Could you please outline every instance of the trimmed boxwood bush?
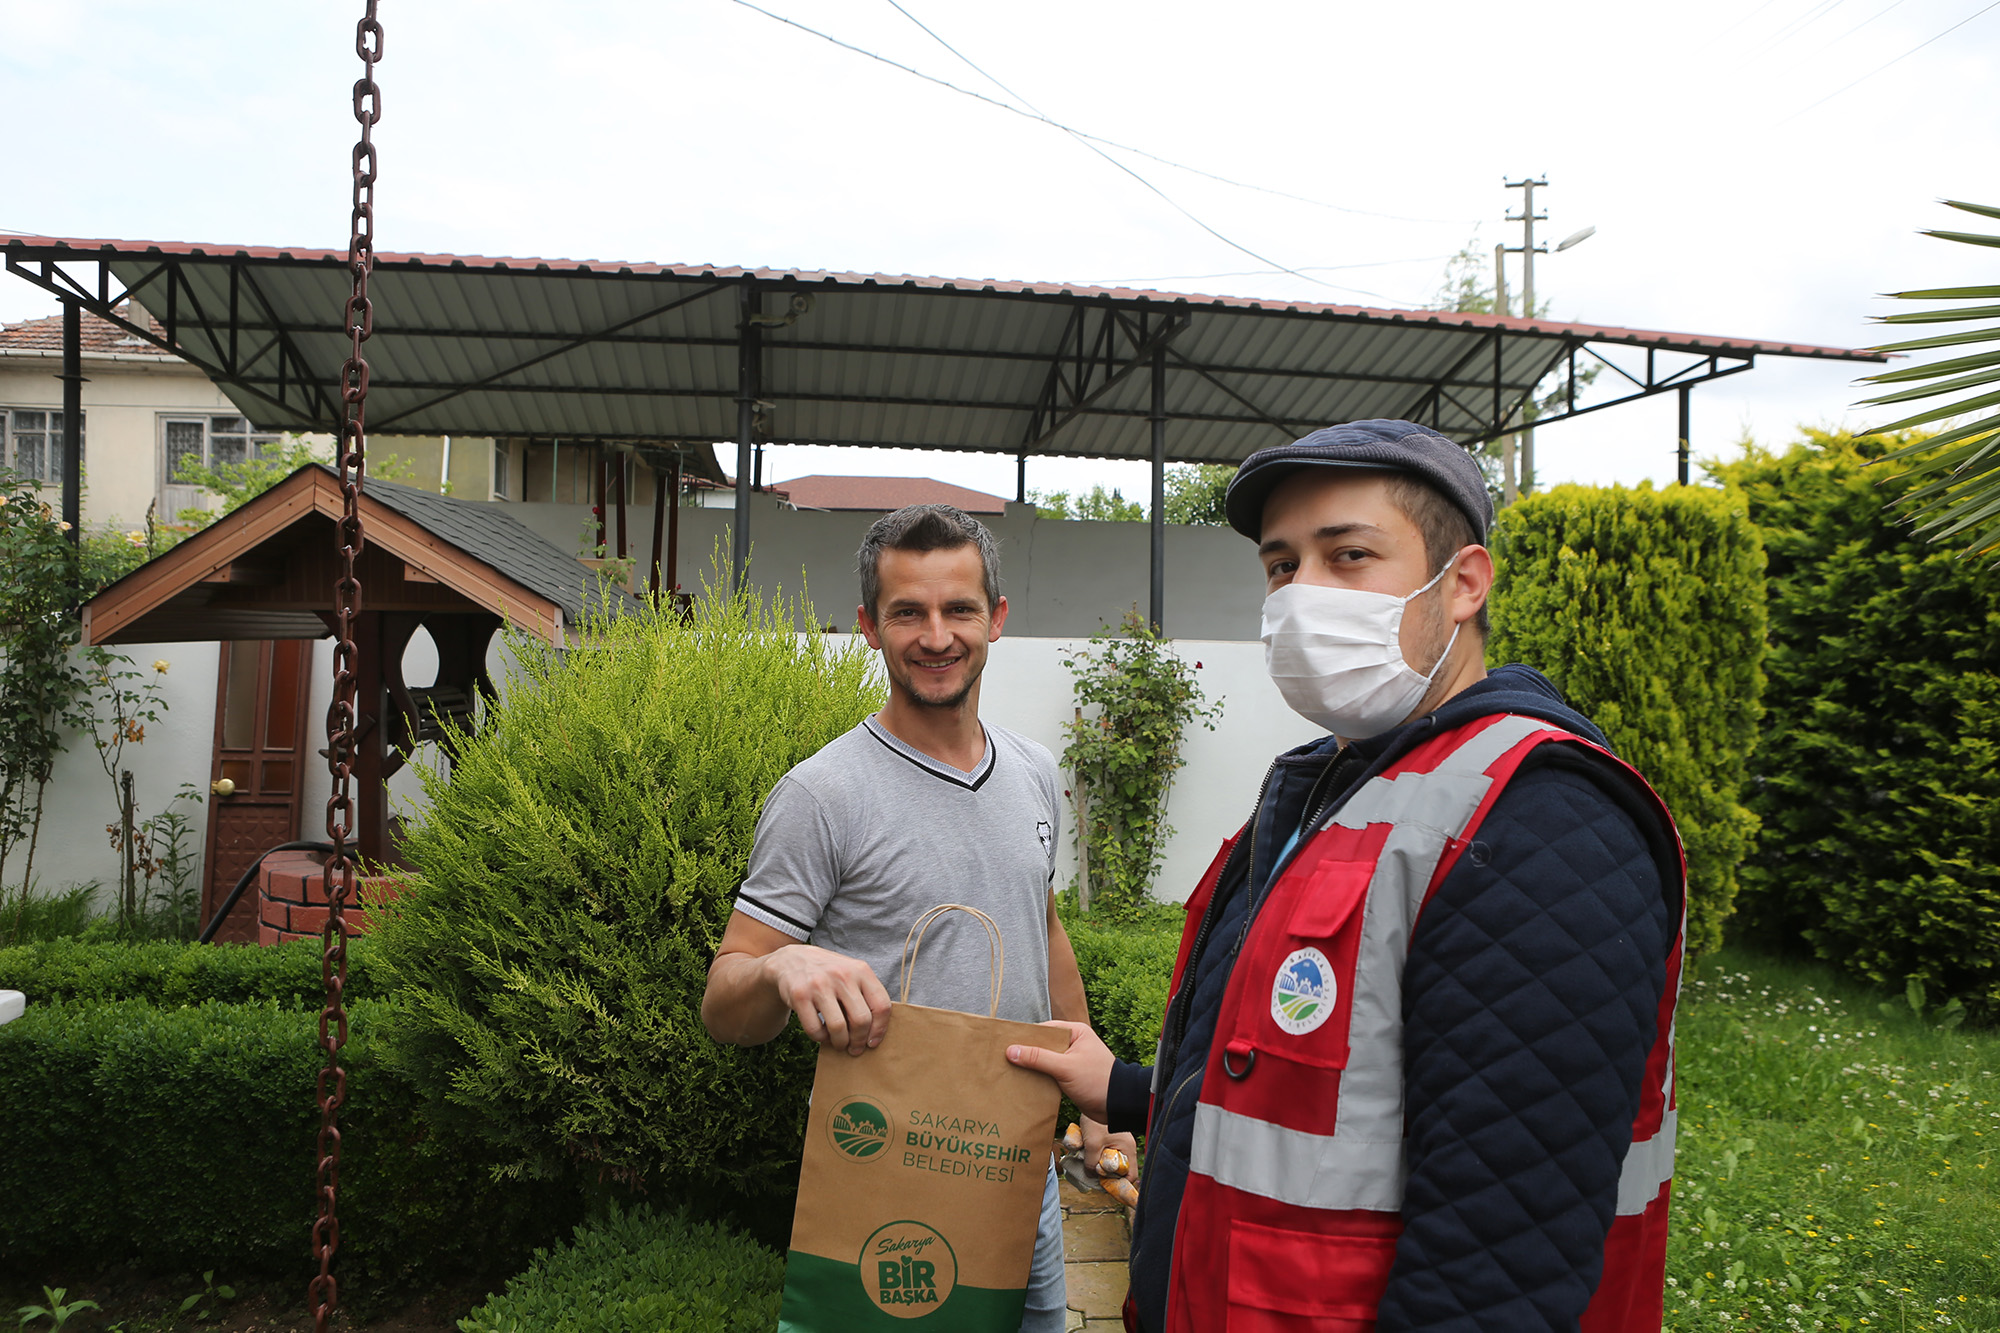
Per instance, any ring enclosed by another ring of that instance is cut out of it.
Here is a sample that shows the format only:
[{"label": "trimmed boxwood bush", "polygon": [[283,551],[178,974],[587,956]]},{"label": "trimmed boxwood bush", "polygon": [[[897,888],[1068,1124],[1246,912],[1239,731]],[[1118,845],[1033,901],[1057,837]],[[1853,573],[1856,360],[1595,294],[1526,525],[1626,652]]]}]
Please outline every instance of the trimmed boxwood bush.
[{"label": "trimmed boxwood bush", "polygon": [[1086,993],[1094,1029],[1120,1059],[1150,1065],[1154,1059],[1185,914],[1178,905],[1154,903],[1142,909],[1131,919],[1113,921],[1102,915],[1078,913],[1073,890],[1058,896],[1059,912],[1074,951]]},{"label": "trimmed boxwood bush", "polygon": [[[272,1002],[282,1007],[319,1009],[323,996],[319,939],[301,940],[265,947],[246,945],[202,945],[161,941],[138,942],[94,941],[66,938],[0,949],[0,989],[17,989],[36,1001],[142,999],[165,1008],[207,1002],[241,1003]],[[346,994],[356,999],[378,997],[371,942],[363,935],[350,941]]]},{"label": "trimmed boxwood bush", "polygon": [[515,1176],[551,1178],[573,1174],[630,1188],[793,1189],[816,1047],[795,1028],[763,1048],[743,1049],[714,1043],[699,1020],[706,975],[746,867],[754,826],[768,791],[786,771],[875,710],[883,698],[862,643],[793,632],[793,608],[749,597],[727,600],[707,595],[687,618],[654,609],[586,627],[584,645],[558,653],[516,636],[517,675],[474,739],[460,749],[449,776],[425,774],[429,805],[409,829],[403,853],[414,867],[372,941],[396,999],[388,1050],[395,1068],[424,1093],[429,1123],[492,1146]]},{"label": "trimmed boxwood bush", "polygon": [[1765,621],[1764,550],[1741,497],[1705,487],[1637,488],[1565,485],[1523,499],[1504,510],[1493,533],[1497,573],[1492,599],[1491,661],[1520,661],[1542,670],[1608,736],[1617,752],[1650,780],[1673,812],[1685,845],[1689,872],[1688,949],[1697,954],[1718,948],[1738,887],[1739,868],[1757,833],[1757,818],[1742,801],[1745,765],[1757,738],[1762,709]]},{"label": "trimmed boxwood bush", "polygon": [[[316,1015],[271,1006],[210,1004],[170,1009],[128,1001],[32,1003],[23,1017],[0,1029],[0,1252],[6,1263],[141,1261],[151,1271],[216,1269],[232,1275],[305,1271],[314,1206]],[[396,1285],[414,1276],[504,1271],[580,1216],[581,1200],[548,1187],[492,1180],[493,1159],[459,1144],[428,1142],[416,1119],[417,1097],[379,1062],[380,1003],[352,1004],[351,1041],[342,1054],[350,1091],[343,1123],[340,1273],[364,1286]]]},{"label": "trimmed boxwood bush", "polygon": [[1762,931],[1807,942],[1821,958],[1902,993],[1914,979],[1935,1004],[1955,998],[1984,1019],[2000,1018],[2000,574],[1950,547],[1928,544],[1890,504],[1909,487],[1874,461],[1922,438],[1915,434],[1858,440],[1842,432],[1805,431],[1806,440],[1779,453],[1757,448],[1712,470],[1745,500],[1770,552],[1770,710],[1764,742],[1753,762],[1752,805],[1765,821],[1757,856],[1745,870],[1746,907]]},{"label": "trimmed boxwood bush", "polygon": [[554,1250],[536,1250],[532,1265],[458,1324],[463,1333],[767,1333],[777,1322],[785,1265],[780,1255],[715,1223],[693,1221],[683,1212],[655,1213],[643,1206],[628,1212],[613,1205],[606,1220],[576,1228],[572,1241]]}]

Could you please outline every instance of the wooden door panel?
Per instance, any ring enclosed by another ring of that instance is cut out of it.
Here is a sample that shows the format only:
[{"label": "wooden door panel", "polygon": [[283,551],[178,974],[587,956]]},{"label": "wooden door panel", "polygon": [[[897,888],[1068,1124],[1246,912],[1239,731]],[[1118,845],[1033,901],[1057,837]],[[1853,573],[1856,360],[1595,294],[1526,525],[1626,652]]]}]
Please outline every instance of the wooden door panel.
[{"label": "wooden door panel", "polygon": [[[219,663],[214,756],[212,764],[203,919],[210,917],[246,869],[265,851],[296,838],[307,728],[305,722],[312,643],[308,640],[225,642]],[[247,891],[217,934],[219,940],[257,940],[256,893]],[[226,781],[228,792],[215,790]]]}]

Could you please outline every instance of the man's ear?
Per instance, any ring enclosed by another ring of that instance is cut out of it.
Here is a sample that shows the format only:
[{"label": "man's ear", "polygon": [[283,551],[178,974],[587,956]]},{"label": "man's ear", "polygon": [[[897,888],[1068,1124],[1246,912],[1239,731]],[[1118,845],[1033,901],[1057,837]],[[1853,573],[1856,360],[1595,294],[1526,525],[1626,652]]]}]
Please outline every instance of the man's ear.
[{"label": "man's ear", "polygon": [[1473,619],[1487,602],[1494,579],[1494,566],[1490,551],[1486,547],[1474,545],[1462,548],[1453,567],[1451,586],[1450,617],[1455,624],[1463,624]]},{"label": "man's ear", "polygon": [[858,624],[863,637],[871,648],[880,650],[882,646],[878,627],[866,605],[858,605],[856,611]]},{"label": "man's ear", "polygon": [[1001,637],[1002,629],[1008,614],[1009,606],[1007,598],[1002,594],[995,605],[990,621],[988,641],[993,642]]}]

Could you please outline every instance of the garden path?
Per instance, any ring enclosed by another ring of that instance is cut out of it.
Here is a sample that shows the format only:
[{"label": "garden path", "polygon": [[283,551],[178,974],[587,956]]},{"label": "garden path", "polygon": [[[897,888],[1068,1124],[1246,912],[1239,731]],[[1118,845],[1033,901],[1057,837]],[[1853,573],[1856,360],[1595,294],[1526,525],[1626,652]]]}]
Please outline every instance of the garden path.
[{"label": "garden path", "polygon": [[1123,1328],[1121,1309],[1127,1291],[1130,1214],[1108,1194],[1086,1195],[1063,1182],[1059,1187],[1062,1204],[1066,1286],[1069,1314],[1065,1333],[1112,1333]]}]

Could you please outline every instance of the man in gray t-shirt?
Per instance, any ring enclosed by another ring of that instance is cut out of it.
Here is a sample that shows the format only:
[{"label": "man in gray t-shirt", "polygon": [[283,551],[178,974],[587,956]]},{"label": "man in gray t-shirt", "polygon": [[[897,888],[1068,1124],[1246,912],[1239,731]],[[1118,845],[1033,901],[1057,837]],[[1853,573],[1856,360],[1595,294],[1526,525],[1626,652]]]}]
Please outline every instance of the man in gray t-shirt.
[{"label": "man in gray t-shirt", "polygon": [[[879,1043],[891,1018],[888,985],[900,985],[899,959],[910,924],[933,905],[956,901],[985,910],[1001,929],[1007,961],[999,1017],[1088,1022],[1082,982],[1051,893],[1058,814],[1055,763],[1046,748],[978,719],[979,677],[1006,618],[992,536],[980,523],[951,506],[921,504],[889,514],[872,526],[859,552],[861,631],[881,656],[891,689],[884,709],[786,774],[770,795],[758,825],[748,873],[709,975],[702,1011],[707,1030],[719,1041],[750,1046],[776,1038],[793,1014],[814,1040],[857,1054]],[[910,989],[911,1002],[984,1014],[989,1008],[989,951],[985,929],[962,914],[948,914],[927,934]],[[1060,1216],[1050,1175],[1029,1286],[1023,1333],[1058,1333],[1064,1321]],[[1094,1162],[1103,1127],[1089,1124],[1087,1157]]]}]

